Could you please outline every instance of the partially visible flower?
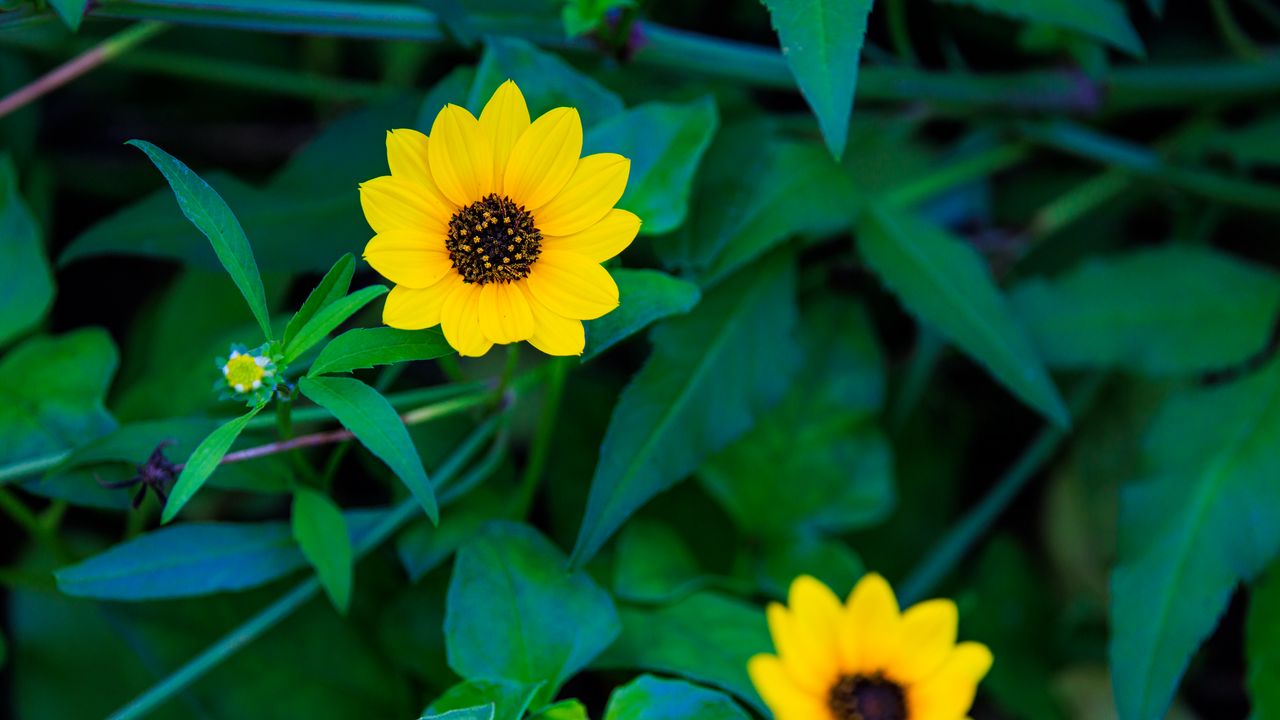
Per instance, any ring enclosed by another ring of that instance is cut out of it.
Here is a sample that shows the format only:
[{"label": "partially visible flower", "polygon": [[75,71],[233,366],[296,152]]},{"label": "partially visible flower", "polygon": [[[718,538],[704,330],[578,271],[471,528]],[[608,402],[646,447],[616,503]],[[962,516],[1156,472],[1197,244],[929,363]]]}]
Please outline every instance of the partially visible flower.
[{"label": "partially visible flower", "polygon": [[748,667],[751,680],[777,720],[963,720],[972,704],[977,686],[992,665],[992,655],[986,646],[973,642],[956,643],[957,611],[954,602],[944,599],[928,600],[901,612],[892,589],[880,575],[872,573],[861,578],[844,605],[825,584],[809,576],[800,576],[792,582],[787,605],[771,604],[766,615],[778,655],[761,654],[751,658]]},{"label": "partially visible flower", "polygon": [[383,323],[400,329],[420,329],[440,324],[447,340],[462,356],[484,355],[493,345],[526,341],[550,355],[581,355],[585,341],[582,321],[601,317],[619,305],[618,285],[600,264],[623,251],[636,236],[642,221],[632,213],[614,208],[626,186],[631,161],[614,153],[581,156],[584,132],[576,109],[557,107],[532,122],[520,89],[510,79],[496,90],[478,119],[457,105],[446,105],[435,118],[429,138],[416,130],[400,129],[387,134],[387,152],[391,173],[360,185],[362,208],[375,234],[363,254],[372,267],[395,284],[384,305]]},{"label": "partially visible flower", "polygon": [[279,383],[277,366],[268,353],[270,347],[265,344],[250,351],[244,345],[236,344],[231,346],[230,355],[226,358],[218,358],[217,363],[223,377],[215,383],[215,390],[221,391],[221,397],[243,400],[251,407],[267,402]]}]

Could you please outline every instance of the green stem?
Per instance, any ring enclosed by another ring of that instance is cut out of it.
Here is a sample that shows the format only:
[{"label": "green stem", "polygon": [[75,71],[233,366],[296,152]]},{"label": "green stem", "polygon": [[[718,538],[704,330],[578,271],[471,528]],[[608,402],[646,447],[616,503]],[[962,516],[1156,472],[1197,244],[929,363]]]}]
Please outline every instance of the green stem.
[{"label": "green stem", "polygon": [[530,509],[545,468],[551,442],[554,436],[560,406],[568,371],[572,361],[564,358],[555,358],[550,363],[550,372],[535,435],[521,479],[514,506],[515,510],[514,517],[525,517]]},{"label": "green stem", "polygon": [[906,0],[888,0],[888,20],[890,33],[894,48],[900,59],[910,65],[918,65],[919,61],[911,41],[906,18]]},{"label": "green stem", "polygon": [[1027,159],[1032,152],[1028,144],[1020,143],[1000,146],[979,154],[969,156],[892,190],[885,197],[885,201],[900,207],[905,207],[919,204],[959,186],[984,178],[1018,164]]},{"label": "green stem", "polygon": [[1249,61],[1260,61],[1264,55],[1239,25],[1225,0],[1209,0],[1220,33],[1228,46],[1236,56]]},{"label": "green stem", "polygon": [[[1042,432],[1015,463],[997,482],[977,506],[971,510],[950,529],[897,589],[903,605],[909,605],[923,599],[947,577],[1006,509],[1027,484],[1054,455],[1067,433],[1050,426]],[[1105,378],[1099,375],[1087,378],[1075,389],[1070,402],[1073,418],[1082,415],[1092,403]]]},{"label": "green stem", "polygon": [[0,486],[0,510],[2,510],[31,536],[43,539],[46,535],[46,528],[32,511],[20,500],[6,489]]},{"label": "green stem", "polygon": [[[245,646],[288,617],[316,595],[320,589],[319,581],[313,577],[304,581],[159,682],[111,715],[110,720],[123,720],[140,717],[154,710]],[[479,448],[499,427],[496,416],[482,424],[457,448],[433,474],[438,488],[446,487]],[[356,558],[362,558],[388,538],[405,523],[422,514],[417,499],[409,498],[392,508],[382,520],[355,548]]]},{"label": "green stem", "polygon": [[[389,403],[398,410],[437,403],[443,400],[463,396],[488,393],[490,386],[487,382],[467,382],[448,384],[391,394],[386,396]],[[295,424],[333,421],[333,415],[323,408],[316,406],[308,406],[295,409],[292,414]],[[270,417],[257,416],[247,424],[247,429],[266,429],[272,427],[276,421]],[[4,470],[0,469],[0,478]]]},{"label": "green stem", "polygon": [[919,325],[916,346],[908,362],[903,379],[889,415],[889,427],[895,432],[900,431],[923,396],[926,389],[946,345],[942,337],[930,327]]}]

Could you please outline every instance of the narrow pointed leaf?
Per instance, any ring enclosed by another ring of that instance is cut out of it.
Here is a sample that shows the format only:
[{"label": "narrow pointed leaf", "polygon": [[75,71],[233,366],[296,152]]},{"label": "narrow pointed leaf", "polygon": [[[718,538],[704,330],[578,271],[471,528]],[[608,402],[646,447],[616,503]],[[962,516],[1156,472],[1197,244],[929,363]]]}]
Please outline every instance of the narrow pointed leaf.
[{"label": "narrow pointed leaf", "polygon": [[345,614],[350,604],[353,575],[353,555],[351,543],[341,511],[326,495],[305,487],[295,489],[291,515],[292,532],[303,554],[315,569],[324,589],[339,612]]},{"label": "narrow pointed leaf", "polygon": [[407,361],[433,359],[454,353],[438,327],[424,330],[403,330],[387,327],[349,330],[331,341],[322,349],[308,372],[311,376],[344,372]]},{"label": "narrow pointed leaf", "polygon": [[352,254],[348,253],[340,258],[310,293],[302,306],[289,321],[283,337],[283,343],[287,347],[300,330],[324,307],[347,295],[354,272],[355,262]]},{"label": "narrow pointed leaf", "polygon": [[170,492],[162,514],[162,522],[168,523],[176,516],[190,499],[205,483],[217,468],[223,457],[249,422],[264,406],[259,405],[243,415],[230,421],[216,429],[199,444],[187,460],[174,486]]},{"label": "narrow pointed leaf", "polygon": [[0,315],[0,345],[35,326],[45,314],[52,303],[54,289],[52,276],[40,232],[34,217],[18,191],[16,170],[8,155],[0,155],[0,236],[3,240],[0,244],[0,306],[5,309]]},{"label": "narrow pointed leaf", "polygon": [[374,285],[362,289],[335,301],[320,309],[298,332],[291,343],[286,346],[284,352],[284,362],[288,364],[303,354],[372,300],[386,293],[388,289],[382,285]]}]

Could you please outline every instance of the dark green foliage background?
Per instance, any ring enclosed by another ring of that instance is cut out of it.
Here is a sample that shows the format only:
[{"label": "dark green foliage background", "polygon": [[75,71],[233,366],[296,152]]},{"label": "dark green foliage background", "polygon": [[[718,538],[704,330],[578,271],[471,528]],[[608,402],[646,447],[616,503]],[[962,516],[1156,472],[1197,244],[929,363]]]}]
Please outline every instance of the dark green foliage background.
[{"label": "dark green foliage background", "polygon": [[[997,658],[971,714],[975,718],[1280,718],[1280,250],[1280,9],[1265,0],[1114,0],[354,1],[0,0],[0,97],[101,41],[117,56],[0,120],[0,702],[13,718],[354,718],[739,720],[767,713],[745,674],[748,657],[771,648],[762,608],[806,572],[844,593],[868,570],[884,573],[906,604],[942,594],[959,603],[962,638],[987,642]],[[644,218],[641,237],[609,268],[621,288],[621,308],[589,324],[583,358],[549,359],[530,349],[459,361],[438,332],[380,328],[383,282],[358,256],[369,236],[355,187],[386,172],[385,131],[429,124],[446,101],[477,111],[507,77],[517,80],[535,116],[561,104],[580,109],[587,152],[620,152],[633,160],[623,206]],[[217,399],[215,358],[275,338],[299,389],[289,417]],[[171,462],[187,462],[167,507],[98,484],[126,479],[163,439]],[[344,426],[345,441],[219,465],[224,453]],[[149,19],[173,23],[134,48],[115,45]]]}]

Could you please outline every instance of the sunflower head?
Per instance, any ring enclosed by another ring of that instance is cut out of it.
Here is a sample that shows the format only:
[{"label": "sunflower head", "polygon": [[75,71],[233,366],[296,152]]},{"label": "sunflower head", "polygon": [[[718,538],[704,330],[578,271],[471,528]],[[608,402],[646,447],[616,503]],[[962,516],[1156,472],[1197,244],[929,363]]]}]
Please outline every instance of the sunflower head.
[{"label": "sunflower head", "polygon": [[457,105],[446,105],[436,117],[429,136],[407,128],[387,133],[389,173],[360,185],[362,208],[375,234],[363,254],[372,267],[395,284],[384,305],[383,320],[388,326],[415,330],[440,324],[448,342],[462,355],[481,356],[494,345],[526,341],[552,356],[582,354],[585,338],[582,321],[600,317],[619,305],[618,287],[601,264],[625,249],[639,232],[640,218],[614,207],[626,187],[630,161],[612,152],[581,156],[584,132],[575,108],[554,108],[533,121],[519,88],[509,79],[496,90],[478,119]]},{"label": "sunflower head", "polygon": [[992,664],[991,652],[982,644],[971,642],[956,643],[957,613],[954,602],[944,599],[928,600],[901,612],[890,585],[874,572],[863,577],[843,604],[823,583],[807,575],[796,578],[790,589],[787,606],[775,603],[768,608],[768,624],[778,654],[760,654],[751,659],[748,668],[753,684],[778,720],[962,720],[972,704],[977,686]]}]

